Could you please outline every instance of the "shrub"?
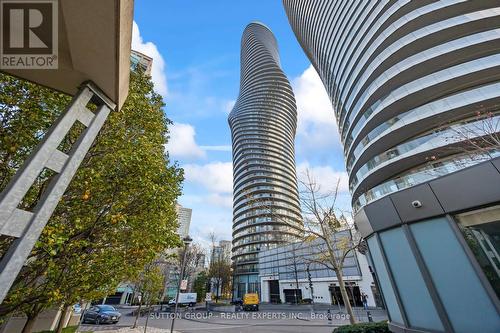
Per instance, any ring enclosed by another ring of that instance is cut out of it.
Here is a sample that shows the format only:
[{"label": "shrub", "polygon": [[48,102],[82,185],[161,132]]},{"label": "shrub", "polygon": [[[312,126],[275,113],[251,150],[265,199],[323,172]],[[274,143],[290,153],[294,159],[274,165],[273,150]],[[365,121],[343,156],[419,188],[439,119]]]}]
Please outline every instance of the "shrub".
[{"label": "shrub", "polygon": [[374,323],[362,323],[351,325],[347,325],[339,327],[334,329],[333,333],[390,333],[387,322],[385,321]]}]

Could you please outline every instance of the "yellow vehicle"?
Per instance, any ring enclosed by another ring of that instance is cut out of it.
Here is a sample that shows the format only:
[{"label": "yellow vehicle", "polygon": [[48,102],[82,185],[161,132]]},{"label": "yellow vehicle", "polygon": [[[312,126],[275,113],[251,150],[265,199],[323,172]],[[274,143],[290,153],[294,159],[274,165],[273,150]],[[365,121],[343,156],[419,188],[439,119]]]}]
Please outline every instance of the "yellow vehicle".
[{"label": "yellow vehicle", "polygon": [[258,311],[259,305],[259,297],[257,293],[248,293],[244,295],[243,300],[243,310],[248,311],[252,310],[257,311]]}]

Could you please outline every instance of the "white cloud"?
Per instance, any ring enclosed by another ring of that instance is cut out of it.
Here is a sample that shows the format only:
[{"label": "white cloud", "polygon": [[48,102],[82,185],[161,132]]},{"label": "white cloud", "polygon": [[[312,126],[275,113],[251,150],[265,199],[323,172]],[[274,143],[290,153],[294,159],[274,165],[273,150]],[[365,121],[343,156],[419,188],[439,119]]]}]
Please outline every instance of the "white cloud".
[{"label": "white cloud", "polygon": [[217,206],[229,208],[233,208],[233,199],[232,195],[227,195],[215,193],[210,195],[207,198],[207,202]]},{"label": "white cloud", "polygon": [[195,131],[194,127],[188,124],[179,123],[175,123],[169,127],[170,134],[170,138],[168,144],[166,145],[166,149],[172,157],[179,158],[193,159],[202,158],[206,156],[205,152],[198,146],[195,140]]},{"label": "white cloud", "polygon": [[132,49],[153,58],[151,74],[155,89],[158,93],[165,97],[168,93],[167,80],[165,72],[165,64],[164,60],[157,47],[154,43],[150,42],[144,42],[139,30],[138,24],[134,21],[133,23],[132,38]]},{"label": "white cloud", "polygon": [[211,247],[210,233],[214,233],[216,236],[216,241],[225,240],[232,240],[232,213],[231,209],[218,208],[214,209],[207,208],[202,210],[193,210],[192,223],[191,222],[190,233],[196,242],[207,248]]},{"label": "white cloud", "polygon": [[230,145],[213,145],[211,146],[200,146],[201,149],[205,151],[216,151],[231,152],[232,150],[232,146]]},{"label": "white cloud", "polygon": [[224,112],[227,114],[229,114],[232,110],[236,102],[235,100],[229,100],[224,103]]},{"label": "white cloud", "polygon": [[297,104],[298,108],[300,111],[298,116],[299,120],[299,124],[303,125],[309,122],[318,123],[327,123],[333,125],[335,125],[334,113],[329,98],[322,82],[314,67],[311,64],[300,76],[293,81],[294,92],[296,96]]},{"label": "white cloud", "polygon": [[320,78],[311,64],[301,75],[292,81],[298,109],[298,120],[297,141],[303,146],[303,150],[310,150],[311,148],[340,147],[340,143],[338,131],[332,106],[323,84]]},{"label": "white cloud", "polygon": [[198,207],[210,207],[211,210],[216,206],[219,213],[225,212],[226,217],[231,217],[232,199],[232,162],[211,162],[206,164],[187,164],[183,166],[185,173],[185,180],[187,185],[193,186],[196,190],[196,195],[184,195],[182,198],[183,202],[187,201]]},{"label": "white cloud", "polygon": [[203,186],[209,193],[209,195],[214,194],[228,194],[232,193],[232,162],[212,162],[204,165],[194,164],[187,164],[183,166],[185,173],[186,181]]},{"label": "white cloud", "polygon": [[339,193],[348,193],[349,189],[348,182],[348,174],[344,171],[338,171],[333,169],[329,166],[312,166],[307,162],[303,162],[305,163],[300,163],[297,167],[297,177],[302,181],[307,183],[307,171],[313,179],[320,187],[320,191],[324,193],[334,191],[337,184],[340,180],[339,187]]}]

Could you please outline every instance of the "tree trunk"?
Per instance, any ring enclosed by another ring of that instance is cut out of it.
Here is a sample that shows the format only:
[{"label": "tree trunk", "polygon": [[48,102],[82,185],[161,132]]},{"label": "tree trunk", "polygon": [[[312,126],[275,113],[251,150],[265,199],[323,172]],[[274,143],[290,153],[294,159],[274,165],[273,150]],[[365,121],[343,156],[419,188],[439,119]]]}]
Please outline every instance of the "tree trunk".
[{"label": "tree trunk", "polygon": [[[295,292],[295,304],[299,304],[298,299],[297,291],[299,290],[299,286],[298,275],[297,265],[294,259],[294,265],[295,281],[296,285]],[[295,257],[295,253],[294,251],[294,255]]]},{"label": "tree trunk", "polygon": [[340,289],[344,305],[349,316],[349,319],[351,324],[355,324],[356,323],[356,319],[353,312],[345,286],[345,283],[343,279],[343,275],[342,270],[336,270],[335,273],[336,273],[339,284]]},{"label": "tree trunk", "polygon": [[62,311],[59,319],[58,324],[56,331],[56,333],[62,333],[62,331],[65,326],[66,318],[71,307],[63,304],[62,309]]},{"label": "tree trunk", "polygon": [[147,331],[148,321],[150,316],[151,310],[151,304],[149,304],[148,312],[146,320],[144,329],[144,333],[148,332]]},{"label": "tree trunk", "polygon": [[22,333],[32,333],[33,327],[34,325],[38,314],[32,315],[34,314],[30,314],[29,316],[28,314],[27,320],[22,330]]},{"label": "tree trunk", "polygon": [[142,296],[139,304],[139,306],[138,311],[135,319],[134,324],[132,328],[136,328],[138,323],[138,320],[140,315],[142,304]]},{"label": "tree trunk", "polygon": [[220,275],[217,280],[216,289],[216,302],[217,304],[219,300],[219,296],[220,280]]}]

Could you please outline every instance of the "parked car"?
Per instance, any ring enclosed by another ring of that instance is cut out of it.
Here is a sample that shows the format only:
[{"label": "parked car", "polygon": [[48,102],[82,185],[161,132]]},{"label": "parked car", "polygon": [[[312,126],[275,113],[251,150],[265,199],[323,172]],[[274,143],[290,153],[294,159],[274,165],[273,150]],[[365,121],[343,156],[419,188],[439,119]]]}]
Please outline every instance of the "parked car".
[{"label": "parked car", "polygon": [[86,311],[84,312],[83,317],[82,323],[91,322],[97,325],[107,323],[113,324],[119,322],[121,315],[113,306],[107,305],[96,305],[91,307]]},{"label": "parked car", "polygon": [[247,311],[251,310],[258,311],[259,307],[259,297],[257,293],[248,293],[244,295],[243,300],[243,310]]},{"label": "parked car", "polygon": [[73,313],[76,314],[81,314],[82,310],[81,305],[77,303],[78,304],[74,304],[72,308],[73,308]]},{"label": "parked car", "polygon": [[243,304],[243,300],[240,298],[236,298],[231,301],[231,305],[242,306]]}]

